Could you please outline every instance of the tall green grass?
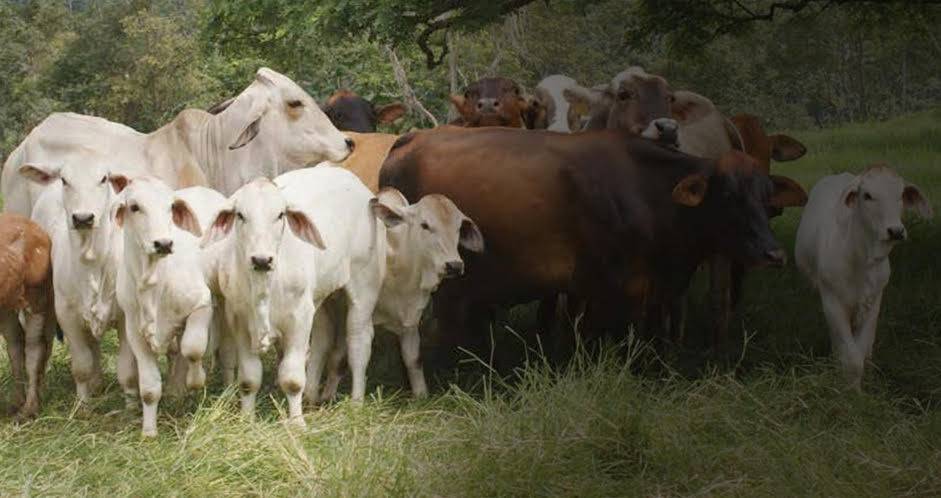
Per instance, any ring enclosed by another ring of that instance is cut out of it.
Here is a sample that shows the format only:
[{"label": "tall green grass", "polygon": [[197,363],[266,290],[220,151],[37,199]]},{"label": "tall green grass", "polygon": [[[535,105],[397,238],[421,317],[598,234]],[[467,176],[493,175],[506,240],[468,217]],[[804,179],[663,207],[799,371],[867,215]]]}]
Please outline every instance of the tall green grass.
[{"label": "tall green grass", "polygon": [[[707,331],[705,306],[693,306],[688,350],[661,358],[636,343],[608,347],[592,356],[580,351],[566,367],[549,367],[537,354],[501,376],[479,366],[462,368],[454,378],[445,374],[429,401],[413,401],[403,394],[394,342],[378,340],[369,400],[360,407],[346,401],[308,410],[306,431],[284,427],[279,421],[283,397],[271,386],[262,394],[258,421],[246,422],[237,415],[237,394],[216,384],[183,400],[163,399],[157,440],[140,440],[139,414],[126,412],[114,376],[114,341],[105,343],[109,386],[87,409],[76,409],[65,347],[56,344],[41,418],[23,423],[0,419],[0,495],[187,496],[223,495],[428,496],[941,496],[941,295],[935,256],[941,248],[941,230],[937,222],[911,224],[911,239],[892,254],[894,274],[886,295],[874,356],[861,395],[845,391],[842,375],[831,364],[826,330],[816,297],[792,267],[751,273],[737,326],[748,338],[747,346],[729,362],[697,353],[697,338]],[[811,150],[801,161],[774,165],[775,172],[792,176],[809,188],[822,175],[845,170],[855,171],[874,161],[889,161],[941,206],[941,110],[888,122],[793,134]],[[776,234],[790,248],[800,212],[792,211],[775,221]],[[511,312],[497,325],[524,332],[533,328],[530,310]],[[7,363],[0,360],[0,390],[10,389]],[[693,295],[704,293],[700,281]]]}]

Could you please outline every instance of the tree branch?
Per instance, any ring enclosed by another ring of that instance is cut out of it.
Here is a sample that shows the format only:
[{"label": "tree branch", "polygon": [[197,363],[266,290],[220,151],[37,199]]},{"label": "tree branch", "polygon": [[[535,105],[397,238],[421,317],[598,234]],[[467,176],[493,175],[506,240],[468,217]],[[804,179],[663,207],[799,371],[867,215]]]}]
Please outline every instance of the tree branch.
[{"label": "tree branch", "polygon": [[389,56],[395,78],[399,86],[403,97],[410,107],[419,111],[432,123],[433,127],[437,127],[439,123],[435,116],[419,101],[408,81],[405,70],[392,47],[386,46],[386,50]]}]

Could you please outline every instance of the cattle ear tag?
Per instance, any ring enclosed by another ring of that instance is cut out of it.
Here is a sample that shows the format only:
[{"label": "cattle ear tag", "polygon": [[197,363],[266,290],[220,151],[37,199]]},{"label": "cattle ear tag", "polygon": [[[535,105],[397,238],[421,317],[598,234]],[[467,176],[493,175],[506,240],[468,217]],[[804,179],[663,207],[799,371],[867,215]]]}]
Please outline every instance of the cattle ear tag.
[{"label": "cattle ear tag", "polygon": [[690,207],[695,207],[702,203],[707,191],[708,183],[705,177],[700,174],[693,174],[682,179],[674,188],[672,194],[672,199],[679,204]]}]

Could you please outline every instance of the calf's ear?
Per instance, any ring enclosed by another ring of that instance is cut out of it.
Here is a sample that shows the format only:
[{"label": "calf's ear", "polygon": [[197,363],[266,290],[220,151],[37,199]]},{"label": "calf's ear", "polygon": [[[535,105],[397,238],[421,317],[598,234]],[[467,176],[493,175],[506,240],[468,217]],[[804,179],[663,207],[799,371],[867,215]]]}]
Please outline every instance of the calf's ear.
[{"label": "calf's ear", "polygon": [[401,102],[397,102],[389,104],[374,109],[377,118],[377,122],[381,124],[388,124],[393,122],[402,117],[406,112],[406,108]]},{"label": "calf's ear", "polygon": [[198,220],[188,203],[182,199],[176,199],[173,203],[171,209],[173,221],[175,225],[184,230],[189,232],[197,237],[202,237],[202,231],[199,225]]},{"label": "calf's ear", "polygon": [[807,194],[803,187],[795,181],[787,177],[775,175],[768,175],[772,181],[774,186],[774,191],[769,201],[769,205],[776,208],[795,207],[804,206],[807,201]]},{"label": "calf's ear", "polygon": [[569,104],[571,109],[575,112],[581,115],[585,115],[589,114],[594,106],[605,104],[606,96],[604,91],[584,87],[580,85],[571,85],[563,90],[563,97]]},{"label": "calf's ear", "polygon": [[229,207],[219,212],[208,229],[205,233],[201,242],[201,246],[205,247],[213,243],[223,239],[232,231],[236,217],[236,212],[234,207]]},{"label": "calf's ear", "polygon": [[806,154],[807,149],[801,142],[787,135],[779,134],[768,136],[772,144],[772,158],[776,161],[783,162],[796,160]]},{"label": "calf's ear", "polygon": [[19,174],[30,180],[41,185],[47,185],[60,178],[61,166],[54,166],[35,164],[25,164],[18,169]]},{"label": "calf's ear", "polygon": [[461,95],[455,95],[453,94],[448,97],[450,101],[456,110],[459,114],[463,115],[464,105],[465,107],[466,99]]},{"label": "calf's ear", "polygon": [[373,214],[389,228],[396,226],[404,222],[404,213],[397,207],[383,202],[378,198],[372,198],[369,202],[369,207]]},{"label": "calf's ear", "polygon": [[859,196],[860,184],[859,178],[857,177],[846,187],[842,194],[841,198],[844,205],[848,207],[853,207],[857,204]]},{"label": "calf's ear", "polygon": [[108,180],[112,187],[115,193],[119,194],[130,184],[130,180],[126,176],[119,174],[111,174],[108,176]]},{"label": "calf's ear", "polygon": [[326,249],[321,235],[316,227],[303,211],[288,208],[285,213],[289,227],[296,236],[302,240],[320,249]]},{"label": "calf's ear", "polygon": [[483,235],[476,224],[468,218],[465,218],[462,222],[459,233],[459,245],[469,251],[477,253],[483,252],[485,247]]},{"label": "calf's ear", "polygon": [[923,219],[929,219],[933,217],[934,213],[930,201],[924,196],[919,188],[915,184],[908,183],[903,191],[903,202],[905,207],[914,211]]},{"label": "calf's ear", "polygon": [[673,201],[681,205],[691,207],[695,207],[701,204],[705,197],[708,187],[708,180],[703,174],[692,174],[682,179],[674,188],[672,192],[672,197]]}]

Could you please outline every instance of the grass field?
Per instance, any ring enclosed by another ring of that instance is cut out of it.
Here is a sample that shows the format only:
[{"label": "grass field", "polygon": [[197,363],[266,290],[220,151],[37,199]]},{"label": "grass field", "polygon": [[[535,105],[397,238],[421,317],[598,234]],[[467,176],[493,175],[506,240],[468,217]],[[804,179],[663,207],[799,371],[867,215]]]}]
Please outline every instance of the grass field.
[{"label": "grass field", "polygon": [[[910,240],[893,252],[893,278],[886,293],[874,355],[861,396],[847,391],[829,356],[829,342],[817,299],[793,267],[750,274],[744,303],[736,325],[748,339],[730,361],[696,353],[695,343],[706,327],[702,303],[693,306],[689,349],[659,359],[639,344],[623,344],[599,356],[578,354],[566,368],[549,368],[535,355],[522,367],[498,376],[477,365],[440,377],[436,391],[428,401],[413,401],[399,391],[401,376],[389,341],[378,341],[370,399],[362,407],[343,401],[309,412],[307,430],[289,429],[278,422],[282,396],[269,387],[255,423],[239,419],[235,393],[214,385],[205,392],[161,403],[159,438],[141,441],[138,413],[125,413],[111,362],[108,389],[86,410],[76,410],[65,348],[57,343],[48,380],[43,417],[25,424],[0,419],[0,495],[159,495],[520,496],[543,495],[598,496],[941,496],[941,264],[941,222],[910,222]],[[826,173],[857,170],[874,161],[889,161],[909,180],[918,184],[941,212],[941,110],[886,122],[830,130],[791,133],[807,145],[810,153],[800,161],[773,166],[808,187]],[[782,244],[791,249],[800,211],[793,210],[774,222]],[[531,329],[530,309],[509,314],[513,330]],[[9,367],[2,360],[0,389],[9,392]]]}]

